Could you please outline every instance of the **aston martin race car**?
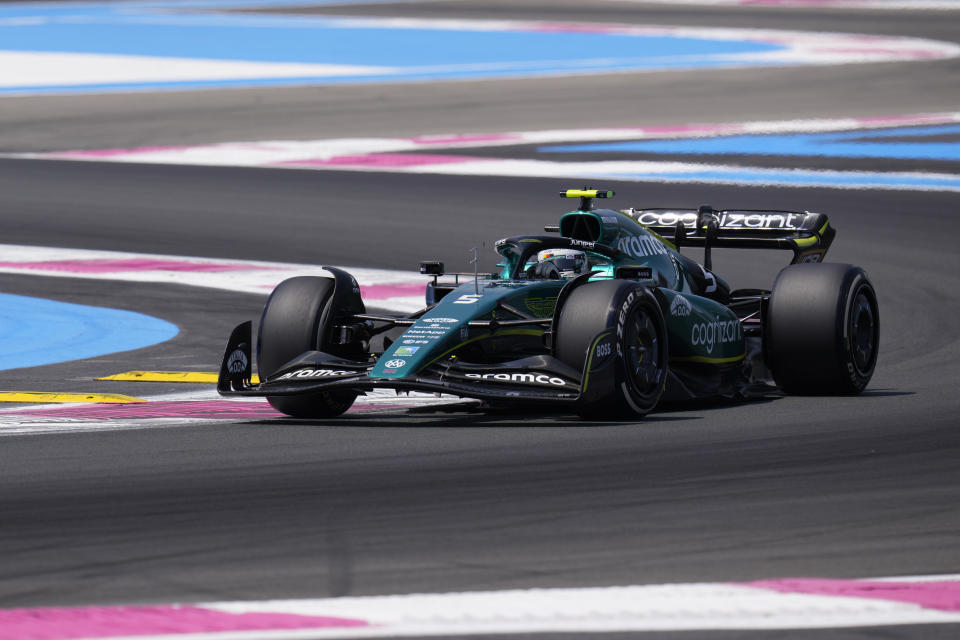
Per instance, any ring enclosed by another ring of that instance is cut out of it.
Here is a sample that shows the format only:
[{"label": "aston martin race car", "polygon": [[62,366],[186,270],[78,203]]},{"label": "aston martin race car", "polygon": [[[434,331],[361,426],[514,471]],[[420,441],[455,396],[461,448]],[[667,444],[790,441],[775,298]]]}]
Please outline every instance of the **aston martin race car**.
[{"label": "aston martin race car", "polygon": [[[441,393],[480,400],[492,405],[515,403],[567,408],[587,419],[638,419],[664,403],[716,397],[741,398],[775,387],[787,394],[857,394],[867,386],[876,365],[880,319],[875,291],[865,272],[857,266],[822,262],[836,234],[825,214],[802,211],[645,208],[618,210],[594,207],[595,201],[612,197],[611,191],[581,189],[561,192],[562,197],[579,198],[579,206],[539,234],[504,238],[496,243],[500,272],[447,275],[441,262],[421,262],[420,271],[433,279],[425,284],[425,307],[407,316],[367,312],[357,281],[343,269],[325,266],[329,276],[293,277],[277,285],[264,307],[254,346],[251,321],[236,326],[227,343],[217,386],[223,396],[264,396],[280,412],[299,418],[325,418],[346,412],[358,395],[376,389]],[[712,270],[711,250],[716,247],[785,249],[792,252],[791,264],[780,271],[771,290],[733,289]],[[680,252],[686,246],[703,248],[702,265]],[[251,383],[254,351],[260,383]]]}]

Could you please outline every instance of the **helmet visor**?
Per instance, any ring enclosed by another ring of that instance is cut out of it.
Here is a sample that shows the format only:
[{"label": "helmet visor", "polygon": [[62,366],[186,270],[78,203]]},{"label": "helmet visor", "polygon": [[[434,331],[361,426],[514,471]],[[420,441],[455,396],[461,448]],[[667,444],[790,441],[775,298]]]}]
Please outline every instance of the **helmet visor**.
[{"label": "helmet visor", "polygon": [[570,257],[556,257],[550,258],[550,262],[557,266],[558,269],[563,272],[570,271],[581,272],[585,264],[585,256],[581,255],[580,256]]}]

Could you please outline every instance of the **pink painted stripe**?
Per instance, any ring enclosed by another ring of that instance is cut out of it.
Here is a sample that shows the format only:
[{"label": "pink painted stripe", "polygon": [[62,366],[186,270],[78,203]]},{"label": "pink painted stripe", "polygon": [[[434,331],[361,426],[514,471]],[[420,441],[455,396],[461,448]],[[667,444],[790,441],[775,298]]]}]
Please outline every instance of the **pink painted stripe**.
[{"label": "pink painted stripe", "polygon": [[491,133],[489,134],[465,134],[449,136],[425,136],[409,138],[410,142],[423,145],[442,145],[463,143],[484,142],[519,141],[523,140],[523,136],[512,134],[499,134]]},{"label": "pink painted stripe", "polygon": [[890,37],[882,36],[859,34],[846,34],[844,37],[845,40],[857,42],[881,42],[888,41]]},{"label": "pink painted stripe", "polygon": [[174,634],[287,629],[352,628],[370,626],[366,621],[355,619],[275,613],[229,613],[187,605],[164,605],[159,606],[47,608],[0,610],[0,637],[13,640],[67,640],[83,638],[101,638]]},{"label": "pink painted stripe", "polygon": [[843,0],[843,3],[833,0],[739,0],[738,5],[759,5],[782,6],[822,6],[841,5],[850,1],[848,0]]},{"label": "pink painted stripe", "polygon": [[211,400],[207,401],[158,401],[143,403],[117,404],[96,404],[30,409],[16,412],[16,416],[65,417],[90,420],[172,418],[241,419],[264,418],[275,418],[281,415],[266,402],[242,402],[227,400]]},{"label": "pink painted stripe", "polygon": [[308,159],[279,162],[275,166],[360,166],[383,167],[398,167],[486,161],[498,160],[493,158],[483,158],[467,156],[448,155],[406,154],[378,153],[374,154],[341,156],[321,159]]},{"label": "pink painted stripe", "polygon": [[[293,166],[396,167],[464,162],[495,161],[501,159],[454,155],[422,155],[402,153],[373,153],[367,154],[338,156],[331,158],[304,159],[262,164],[272,166]],[[613,131],[635,131],[639,135],[658,135],[682,137],[704,134],[729,134],[742,132],[745,128],[742,124],[721,123],[650,127],[612,127]],[[419,145],[430,146],[455,145],[459,143],[510,142],[522,143],[526,141],[539,140],[536,134],[524,133],[478,133],[446,136],[426,136],[403,139]],[[960,120],[954,113],[924,113],[842,119],[866,126],[873,126],[954,122]],[[112,149],[57,152],[41,154],[45,157],[72,157],[93,156],[106,158],[128,154],[146,154],[196,150],[204,147],[144,147],[132,149]],[[565,23],[544,25],[550,29],[605,29],[608,27],[593,25],[569,25]],[[885,41],[883,36],[851,35],[845,38],[850,41],[866,42]],[[243,144],[221,145],[225,148],[274,149],[268,144]],[[922,50],[908,52],[914,56],[927,56],[929,52]],[[788,42],[775,38],[761,38],[760,40],[772,42]],[[802,126],[790,131],[806,131]],[[873,52],[886,52],[886,49],[874,49]],[[866,49],[856,51],[872,51]]]},{"label": "pink painted stripe", "polygon": [[[885,7],[895,9],[916,9],[909,0],[905,1],[859,0],[735,0],[727,4],[745,6],[770,6],[803,7],[843,8],[864,9],[876,9]],[[928,6],[920,8],[934,8],[947,9],[952,8],[945,4],[941,7]]]},{"label": "pink painted stripe", "polygon": [[425,293],[425,283],[417,283],[413,284],[396,284],[374,285],[360,285],[361,293],[363,298],[373,300],[397,297],[414,297],[412,296],[424,297]]},{"label": "pink painted stripe", "polygon": [[960,612],[960,581],[901,582],[895,581],[883,581],[797,578],[759,581],[744,583],[744,585],[772,590],[781,593],[793,593],[878,599],[916,604],[924,608],[950,612]]},{"label": "pink painted stripe", "polygon": [[758,5],[761,6],[800,6],[854,8],[861,7],[868,7],[877,6],[877,2],[868,2],[853,0],[738,0],[737,4],[744,6]]},{"label": "pink painted stripe", "polygon": [[[275,419],[284,416],[265,401],[252,402],[227,400],[211,400],[207,401],[155,401],[144,403],[116,404],[91,404],[79,406],[66,406],[20,410],[5,413],[0,415],[59,418],[96,421],[172,418],[187,418],[221,420]],[[349,412],[362,412],[410,408],[410,404],[394,403],[363,403],[352,406]]]},{"label": "pink painted stripe", "polygon": [[220,263],[202,263],[186,261],[139,258],[129,259],[85,259],[30,262],[0,262],[0,268],[16,268],[43,271],[82,273],[105,273],[139,271],[209,272],[243,271],[268,269],[272,268]]},{"label": "pink painted stripe", "polygon": [[656,135],[671,134],[728,134],[741,133],[745,131],[745,127],[738,124],[729,125],[725,124],[718,124],[714,125],[691,125],[671,126],[649,127],[642,130],[643,134],[652,134]]}]

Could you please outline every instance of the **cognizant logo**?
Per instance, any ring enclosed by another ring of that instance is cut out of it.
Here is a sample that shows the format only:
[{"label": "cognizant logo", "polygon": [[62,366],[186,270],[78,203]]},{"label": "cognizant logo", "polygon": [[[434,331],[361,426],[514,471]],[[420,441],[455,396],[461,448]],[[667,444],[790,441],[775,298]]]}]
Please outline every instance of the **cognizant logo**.
[{"label": "cognizant logo", "polygon": [[712,353],[715,344],[736,342],[742,339],[742,328],[739,321],[719,321],[708,323],[696,323],[692,325],[691,339],[693,346],[705,346],[707,353]]},{"label": "cognizant logo", "polygon": [[[800,214],[789,212],[776,213],[748,212],[719,212],[718,217],[718,223],[721,228],[730,229],[796,229],[803,218]],[[636,218],[640,224],[648,226],[674,226],[679,222],[690,228],[695,228],[698,215],[694,212],[666,212],[644,211]]]}]

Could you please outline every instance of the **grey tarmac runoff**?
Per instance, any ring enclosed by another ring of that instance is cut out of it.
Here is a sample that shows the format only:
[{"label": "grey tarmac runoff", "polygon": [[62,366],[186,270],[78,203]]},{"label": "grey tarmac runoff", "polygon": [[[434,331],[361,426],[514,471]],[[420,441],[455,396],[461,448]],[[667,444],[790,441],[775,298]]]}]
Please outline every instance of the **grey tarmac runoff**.
[{"label": "grey tarmac runoff", "polygon": [[[611,180],[597,186],[617,190],[617,205],[795,208],[826,212],[839,231],[829,259],[863,265],[877,287],[882,318],[880,363],[868,391],[854,398],[771,397],[758,402],[670,407],[639,424],[585,423],[563,414],[482,412],[467,404],[354,413],[322,423],[259,415],[253,419],[167,421],[160,427],[0,435],[0,601],[2,609],[220,603],[196,615],[238,615],[236,602],[295,601],[288,610],[315,616],[304,600],[427,594],[627,586],[750,583],[790,578],[847,581],[883,577],[952,576],[960,572],[958,380],[960,261],[952,231],[959,198],[955,192],[647,183]],[[960,98],[954,60],[794,69],[695,71],[520,80],[0,98],[0,150],[3,154],[357,136],[400,137],[433,134],[871,116],[952,111]],[[466,266],[467,249],[487,240],[484,268],[492,267],[494,240],[552,223],[564,205],[554,195],[569,179],[37,160],[0,158],[0,198],[5,244],[405,270],[428,258]],[[0,371],[2,389],[155,396],[209,390],[205,385],[96,380],[122,371],[214,371],[231,327],[258,314],[266,295],[186,286],[0,273],[4,293],[119,308],[155,316],[181,328],[175,339],[148,348],[59,364]],[[322,8],[321,13],[617,22],[839,30],[960,41],[944,12],[674,6],[472,1]],[[776,630],[779,638],[953,638],[959,625],[946,622]],[[784,260],[780,254],[721,251],[713,258],[717,271],[737,287],[769,286]],[[726,640],[771,637],[769,631],[715,627],[710,630],[555,629],[550,635]],[[840,160],[826,161],[832,169],[957,171],[952,160]],[[500,637],[543,637],[543,628],[501,628]],[[541,152],[519,145],[494,150],[523,159]],[[834,582],[860,604],[863,585]],[[438,637],[464,637],[446,627]]]}]

